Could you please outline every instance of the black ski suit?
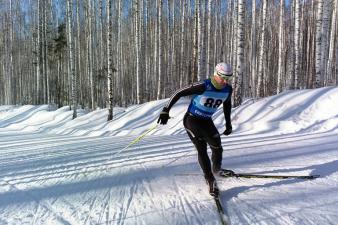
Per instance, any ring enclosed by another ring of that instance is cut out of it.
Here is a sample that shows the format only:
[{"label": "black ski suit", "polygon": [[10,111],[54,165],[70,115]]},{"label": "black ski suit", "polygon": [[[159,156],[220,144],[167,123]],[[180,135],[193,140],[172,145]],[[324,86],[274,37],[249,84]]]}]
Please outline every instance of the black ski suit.
[{"label": "black ski suit", "polygon": [[[212,172],[210,160],[208,156],[207,149],[207,143],[211,147],[212,155],[213,171],[217,171],[221,168],[222,160],[222,155],[223,149],[221,143],[220,135],[211,118],[204,118],[189,112],[189,108],[184,117],[183,123],[188,135],[195,146],[198,152],[198,160],[201,167],[204,173],[205,179],[209,180],[213,180],[215,179]],[[178,101],[180,97],[194,95],[202,95],[206,90],[206,86],[204,82],[199,82],[201,83],[196,83],[189,87],[183,88],[177,91],[171,98],[166,107],[165,107],[168,113],[172,106]],[[231,99],[232,89],[231,85],[228,85],[229,92],[230,92],[227,98],[223,103],[223,110],[227,129],[230,128],[232,129],[231,124]],[[213,91],[217,92],[217,90],[213,87]]]}]

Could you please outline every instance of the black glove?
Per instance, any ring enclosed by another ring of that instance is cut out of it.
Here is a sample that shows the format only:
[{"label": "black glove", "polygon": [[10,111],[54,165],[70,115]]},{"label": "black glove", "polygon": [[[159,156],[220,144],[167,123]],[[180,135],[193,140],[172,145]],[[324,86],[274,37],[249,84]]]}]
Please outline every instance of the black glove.
[{"label": "black glove", "polygon": [[225,127],[227,128],[226,129],[223,133],[223,134],[227,136],[228,135],[232,133],[232,126],[230,125]]},{"label": "black glove", "polygon": [[163,124],[163,125],[167,124],[167,122],[169,118],[169,109],[166,107],[165,106],[160,114],[159,118],[158,119],[157,123]]}]

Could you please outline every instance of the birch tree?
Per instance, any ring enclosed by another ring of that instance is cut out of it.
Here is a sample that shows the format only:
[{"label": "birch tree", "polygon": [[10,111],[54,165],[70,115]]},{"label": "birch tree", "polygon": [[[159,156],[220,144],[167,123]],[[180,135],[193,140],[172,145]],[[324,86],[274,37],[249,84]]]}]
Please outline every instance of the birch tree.
[{"label": "birch tree", "polygon": [[338,60],[338,52],[337,43],[335,43],[335,40],[337,40],[337,18],[338,0],[334,0],[333,3],[333,8],[331,24],[330,43],[329,51],[329,55],[327,65],[327,84],[332,85],[334,80],[336,80],[335,84],[337,85],[338,83],[337,77],[334,77],[335,71],[336,69],[337,71],[338,67],[337,62],[335,66],[334,67],[334,62],[335,48],[337,49],[336,52],[336,60]]},{"label": "birch tree", "polygon": [[245,0],[238,0],[238,16],[237,37],[237,67],[237,71],[235,79],[234,105],[235,107],[241,104],[242,103],[243,93],[243,81],[244,65],[245,67],[244,60],[244,37],[245,37],[244,33],[245,21]]},{"label": "birch tree", "polygon": [[194,20],[193,43],[192,68],[191,80],[194,81],[196,77],[199,81],[198,76],[198,69],[197,65],[198,61],[198,25],[199,17],[198,19],[199,13],[199,8],[200,0],[195,0]]},{"label": "birch tree", "polygon": [[185,23],[186,12],[187,2],[184,0],[180,0],[181,4],[181,6],[183,6],[181,18],[181,29],[180,48],[180,53],[181,57],[180,64],[179,81],[179,85],[180,89],[183,85],[184,78],[183,80],[184,74],[184,70],[185,72],[184,66],[185,68],[184,61],[185,57],[186,59],[185,50],[185,36],[186,38]]},{"label": "birch tree", "polygon": [[252,19],[251,32],[251,44],[250,42],[251,49],[250,56],[251,78],[251,91],[253,94],[253,96],[255,96],[256,84],[256,0],[252,0],[252,14],[251,21]]},{"label": "birch tree", "polygon": [[107,64],[108,74],[107,78],[108,90],[108,118],[107,120],[109,121],[113,119],[113,84],[112,59],[112,27],[111,14],[111,10],[112,0],[107,0],[106,10],[107,16],[107,21],[108,25],[107,30],[107,55],[108,61],[107,59],[108,66]]},{"label": "birch tree", "polygon": [[72,99],[73,113],[73,118],[74,120],[77,116],[77,93],[76,86],[77,88],[76,79],[74,62],[74,58],[73,39],[73,34],[72,17],[72,13],[73,9],[72,5],[71,0],[67,0],[67,24],[68,32],[67,30],[68,36],[68,50],[69,58],[70,72],[69,76],[71,77]]},{"label": "birch tree", "polygon": [[158,72],[157,70],[158,76],[158,80],[157,95],[157,99],[158,101],[161,97],[162,91],[162,52],[162,12],[163,0],[158,0],[158,22],[157,26],[158,34],[158,41],[157,39],[158,45]]},{"label": "birch tree", "polygon": [[206,68],[206,73],[208,77],[211,72],[211,69],[209,68],[212,68],[211,59],[212,52],[211,45],[211,40],[212,34],[211,30],[212,12],[212,6],[214,2],[214,0],[208,0],[208,6],[207,10],[208,14],[207,19],[207,51]]},{"label": "birch tree", "polygon": [[321,41],[321,63],[322,81],[326,86],[327,82],[327,72],[326,65],[327,67],[328,45],[328,33],[329,27],[330,1],[323,1],[323,13],[322,22]]},{"label": "birch tree", "polygon": [[300,0],[295,0],[295,23],[294,42],[295,61],[294,78],[294,80],[292,80],[292,84],[293,84],[291,88],[294,89],[294,88],[298,89],[299,87],[300,66],[300,23]]},{"label": "birch tree", "polygon": [[92,25],[92,18],[93,14],[92,5],[93,2],[91,0],[87,0],[87,34],[86,38],[87,42],[87,70],[88,78],[90,86],[90,93],[91,105],[91,109],[95,109],[94,85],[93,74],[93,55],[92,32],[93,34]]},{"label": "birch tree", "polygon": [[7,85],[7,102],[5,103],[10,104],[13,100],[13,95],[12,91],[13,87],[14,71],[13,60],[13,51],[14,37],[13,10],[13,5],[12,0],[10,0],[9,3],[9,24],[10,22],[9,29],[9,50],[8,48],[9,55],[8,74]]},{"label": "birch tree", "polygon": [[284,0],[280,0],[280,6],[279,11],[280,9],[279,21],[279,25],[278,44],[279,44],[278,51],[278,68],[277,87],[277,94],[281,92],[282,90],[282,86],[283,68],[283,59],[284,41],[284,22],[283,24],[284,16]]},{"label": "birch tree", "polygon": [[267,0],[263,0],[262,5],[263,3],[262,16],[262,27],[261,32],[260,51],[259,55],[258,72],[258,79],[257,83],[256,96],[258,97],[262,97],[263,95],[263,89],[262,85],[263,81],[263,72],[264,70],[263,65],[265,54],[265,40],[266,24],[267,6]]},{"label": "birch tree", "polygon": [[[81,60],[82,50],[80,34],[81,33],[80,20],[80,0],[76,0],[76,49],[76,68],[76,74],[77,86],[78,84],[77,90],[80,90],[79,86],[80,87],[82,87],[84,82],[83,83],[81,68],[82,70],[82,64]],[[77,95],[78,99],[82,99],[83,97]],[[82,90],[80,93],[82,94]]]},{"label": "birch tree", "polygon": [[122,99],[124,99],[124,90],[123,79],[124,81],[123,74],[123,69],[122,62],[123,64],[122,53],[122,29],[122,6],[123,8],[122,0],[118,0],[118,9],[117,22],[118,26],[117,33],[117,76],[119,81],[118,85],[120,86],[120,92],[121,98],[120,103],[122,103]]},{"label": "birch tree", "polygon": [[321,86],[322,78],[321,57],[322,49],[321,51],[322,41],[321,43],[322,35],[322,10],[323,2],[322,0],[318,0],[317,3],[316,25],[316,53],[315,57],[316,61],[315,68],[316,71],[315,76],[315,87],[319,87]]},{"label": "birch tree", "polygon": [[203,42],[202,18],[201,5],[201,0],[197,0],[197,35],[198,33],[197,46],[198,51],[197,60],[197,73],[198,81],[202,80],[206,77],[203,76],[202,54]]},{"label": "birch tree", "polygon": [[48,55],[47,42],[47,17],[47,10],[48,0],[44,0],[46,1],[43,1],[43,5],[42,14],[43,12],[42,25],[43,28],[42,33],[43,41],[42,50],[43,48],[42,55],[42,62],[43,74],[43,78],[44,86],[43,84],[44,90],[44,103],[50,103],[49,92],[49,75],[48,64],[47,53]]},{"label": "birch tree", "polygon": [[140,35],[139,9],[139,0],[134,0],[134,24],[135,40],[135,44],[134,49],[135,47],[136,68],[136,94],[137,104],[140,104],[142,96],[141,95],[141,89],[142,81],[140,71]]},{"label": "birch tree", "polygon": [[[293,80],[296,88],[330,85],[337,81],[337,0],[324,1],[312,0],[246,1],[246,5],[243,1],[201,0],[155,0],[111,1],[110,20],[112,22],[110,48],[108,45],[107,0],[69,0],[77,8],[69,11],[77,14],[70,17],[73,35],[70,46],[68,27],[69,19],[67,12],[68,0],[56,1],[27,0],[27,3],[19,0],[9,0],[0,5],[0,104],[35,104],[54,103],[60,106],[68,104],[73,108],[73,91],[78,89],[77,98],[78,104],[93,110],[96,106],[109,108],[108,80],[106,74],[111,73],[112,85],[113,105],[125,106],[171,96],[173,90],[209,75],[213,65],[222,60],[232,64],[235,72],[234,89],[236,104],[246,95],[266,96],[281,92],[289,82]],[[252,13],[246,14],[245,23],[241,17],[241,3]],[[242,22],[246,24],[245,29],[244,36],[240,35]],[[108,52],[111,52],[111,65],[108,67]],[[242,56],[247,62],[245,67],[241,66]],[[296,76],[292,80],[288,79],[291,72]],[[113,75],[116,63],[118,73]],[[75,67],[75,78],[72,74]],[[77,87],[73,87],[75,79]],[[69,54],[70,47],[73,53]],[[111,41],[116,40],[116,45]]]}]

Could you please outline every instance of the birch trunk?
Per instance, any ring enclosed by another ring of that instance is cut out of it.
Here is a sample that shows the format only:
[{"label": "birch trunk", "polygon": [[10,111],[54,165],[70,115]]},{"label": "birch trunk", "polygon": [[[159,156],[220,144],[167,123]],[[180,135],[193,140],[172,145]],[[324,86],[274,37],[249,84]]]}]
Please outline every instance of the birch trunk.
[{"label": "birch trunk", "polygon": [[[231,48],[233,53],[231,57],[229,54],[229,56],[231,59],[232,64],[234,68],[237,68],[237,47],[238,39],[237,35],[238,25],[238,0],[233,0],[233,7],[232,12],[233,18],[232,35],[231,39],[232,41],[232,48]],[[235,76],[237,76],[237,70],[235,70]]]},{"label": "birch trunk", "polygon": [[250,57],[251,65],[250,64],[251,70],[251,92],[254,97],[256,94],[256,0],[252,0],[252,17],[251,38],[251,53]]},{"label": "birch trunk", "polygon": [[[334,63],[335,45],[338,53],[337,43],[335,41],[337,38],[337,14],[338,4],[338,0],[334,0],[333,5],[333,10],[331,24],[330,44],[329,51],[329,55],[327,65],[327,83],[330,85],[334,84],[335,77],[332,76],[335,74],[335,69],[337,69],[337,63],[334,67]],[[338,60],[338,55],[336,55],[336,59]],[[338,81],[336,79],[336,85]]]},{"label": "birch trunk", "polygon": [[194,82],[196,77],[197,77],[198,80],[198,69],[197,65],[198,59],[198,22],[199,18],[198,20],[199,11],[198,13],[199,7],[198,7],[200,0],[195,0],[195,6],[194,17],[194,21],[193,40],[193,51],[192,68],[191,81]]},{"label": "birch trunk", "polygon": [[150,37],[148,37],[148,27],[149,11],[148,6],[149,8],[148,0],[144,0],[144,17],[145,15],[144,22],[144,27],[143,31],[144,37],[144,49],[145,67],[145,71],[144,75],[145,79],[145,96],[146,101],[150,101],[150,96],[149,91],[150,93],[149,86],[149,79],[150,81],[149,70],[150,65],[149,61],[150,61],[148,46],[148,43],[150,39]]},{"label": "birch trunk", "polygon": [[37,3],[37,33],[36,53],[36,99],[35,103],[38,104],[40,103],[40,48],[40,26],[40,1],[42,0],[38,0]]},{"label": "birch trunk", "polygon": [[202,40],[203,36],[202,25],[201,0],[197,0],[197,11],[198,15],[197,17],[198,29],[197,27],[198,38],[197,43],[198,41],[198,54],[197,58],[198,62],[197,67],[197,73],[198,81],[205,79],[202,73],[202,58],[203,38]]},{"label": "birch trunk", "polygon": [[212,52],[211,45],[212,30],[211,30],[212,12],[212,5],[214,4],[214,0],[208,0],[208,6],[207,10],[208,14],[207,19],[207,51],[206,68],[206,75],[208,76],[212,73],[211,68],[212,68],[211,59]]},{"label": "birch trunk", "polygon": [[325,86],[327,83],[327,68],[326,70],[327,62],[327,53],[329,52],[328,49],[328,37],[329,23],[330,5],[330,1],[323,1],[323,17],[322,26],[321,49],[321,64],[322,78]]},{"label": "birch trunk", "polygon": [[183,87],[185,65],[184,61],[186,57],[185,52],[185,38],[186,34],[185,27],[185,17],[187,4],[185,0],[180,0],[182,6],[183,6],[181,18],[181,31],[180,48],[180,52],[181,58],[180,63],[179,82],[179,86],[180,88]]},{"label": "birch trunk", "polygon": [[[41,53],[42,67],[42,75],[43,99],[43,103],[46,104],[47,102],[47,97],[46,99],[47,93],[47,91],[46,86],[47,88],[46,81],[46,26],[45,22],[46,14],[45,12],[46,0],[42,2],[42,7],[41,11],[42,15],[42,21],[41,26],[42,24],[42,29],[40,30],[42,39],[42,43],[41,45],[42,49]],[[68,75],[70,75],[69,73]]]},{"label": "birch trunk", "polygon": [[134,8],[135,6],[134,13],[134,17],[135,25],[134,30],[135,34],[134,38],[135,43],[134,48],[135,48],[136,68],[136,98],[137,104],[140,104],[141,102],[142,97],[141,94],[141,88],[142,82],[140,72],[140,50],[139,45],[140,40],[139,15],[139,0],[134,0]]},{"label": "birch trunk", "polygon": [[111,12],[112,0],[107,0],[106,8],[107,18],[107,25],[108,23],[107,32],[107,64],[108,74],[107,79],[108,89],[108,116],[107,120],[109,121],[113,119],[113,82],[112,63],[112,29]]},{"label": "birch trunk", "polygon": [[155,80],[157,87],[153,92],[155,94],[151,94],[154,96],[155,95],[157,100],[158,95],[157,94],[159,91],[160,84],[158,79],[160,75],[157,74],[158,70],[157,68],[158,66],[159,48],[159,43],[158,39],[159,31],[159,24],[158,26],[159,20],[159,9],[158,11],[159,0],[155,0],[156,15],[156,19],[154,22],[154,31],[153,39],[154,45],[153,64],[152,72],[154,76],[154,80]]},{"label": "birch trunk", "polygon": [[294,89],[298,89],[299,87],[300,66],[300,35],[300,4],[299,0],[295,0],[295,23],[294,42],[295,61],[294,76],[294,82],[292,83],[295,85],[290,88]]},{"label": "birch trunk", "polygon": [[157,96],[157,100],[161,99],[162,91],[162,53],[162,44],[163,46],[162,37],[162,12],[163,0],[159,0],[158,9],[158,31],[158,41],[157,39],[158,45],[158,79]]},{"label": "birch trunk", "polygon": [[13,82],[14,76],[13,57],[13,50],[14,34],[13,15],[13,11],[12,0],[10,0],[10,4],[9,2],[10,7],[9,11],[10,15],[9,22],[10,20],[10,25],[9,34],[10,38],[9,43],[10,43],[9,52],[9,76],[7,90],[7,104],[13,104],[13,93],[12,95],[13,89]]},{"label": "birch trunk", "polygon": [[237,71],[235,79],[235,83],[234,102],[234,107],[238,106],[242,103],[243,93],[243,81],[244,65],[245,67],[244,60],[244,42],[245,36],[244,32],[245,24],[245,0],[238,0],[238,16],[237,37]]},{"label": "birch trunk", "polygon": [[122,50],[122,10],[123,4],[122,0],[118,0],[118,19],[117,24],[118,22],[117,41],[117,58],[118,56],[117,63],[117,75],[119,78],[118,77],[120,87],[121,103],[121,105],[124,99],[125,99],[124,86],[123,68],[122,63],[123,65]]},{"label": "birch trunk", "polygon": [[88,0],[88,29],[89,33],[88,38],[88,50],[89,58],[88,56],[89,63],[88,61],[89,77],[90,82],[91,98],[91,108],[94,109],[95,109],[96,105],[95,98],[95,90],[93,76],[94,63],[93,62],[93,24],[92,19],[93,21],[93,4],[92,0]]},{"label": "birch trunk", "polygon": [[76,80],[74,58],[73,39],[73,34],[72,17],[72,13],[73,9],[71,0],[67,0],[67,8],[68,16],[67,14],[68,41],[68,48],[69,60],[70,70],[71,74],[68,75],[71,76],[72,99],[73,113],[73,118],[74,120],[77,116],[77,93],[76,86],[77,88]]},{"label": "birch trunk", "polygon": [[264,64],[263,64],[265,56],[265,36],[266,24],[267,6],[267,0],[263,0],[262,23],[261,35],[260,50],[259,58],[258,71],[258,79],[257,83],[256,96],[258,97],[262,97],[264,94],[264,90],[263,92],[264,87],[262,87],[263,79],[264,78],[263,75],[264,67],[263,69]]},{"label": "birch trunk", "polygon": [[283,60],[284,42],[284,22],[283,24],[284,16],[284,0],[280,0],[280,10],[279,25],[278,44],[279,45],[278,52],[278,68],[277,87],[277,94],[281,92],[282,92],[282,85],[283,71],[284,73],[283,66]]},{"label": "birch trunk", "polygon": [[[79,11],[80,7],[80,0],[76,0],[76,25],[77,29],[76,38],[76,74],[77,86],[78,84],[77,90],[80,90],[80,87],[82,87],[84,83],[82,77],[81,68],[82,70],[81,56],[82,50],[81,46],[80,31],[80,15]],[[82,100],[83,102],[83,96],[81,96],[83,92],[81,90],[80,94],[81,93],[79,97],[78,95],[78,99],[80,99],[80,105]]]},{"label": "birch trunk", "polygon": [[315,87],[317,88],[321,86],[322,81],[322,77],[321,58],[322,49],[321,51],[322,41],[321,43],[322,37],[322,19],[323,9],[322,11],[323,2],[322,0],[318,0],[317,2],[317,6],[316,25],[316,53],[315,57],[316,61],[315,67],[316,71],[315,76]]}]

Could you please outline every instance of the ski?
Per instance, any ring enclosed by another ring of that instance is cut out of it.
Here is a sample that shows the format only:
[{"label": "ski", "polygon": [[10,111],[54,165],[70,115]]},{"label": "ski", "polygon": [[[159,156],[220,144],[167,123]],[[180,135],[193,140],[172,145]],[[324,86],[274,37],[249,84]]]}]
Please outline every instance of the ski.
[{"label": "ski", "polygon": [[278,179],[293,179],[291,178],[298,179],[309,179],[309,180],[318,178],[321,175],[309,175],[305,176],[289,175],[273,175],[255,174],[237,173],[230,174],[228,173],[224,173],[220,172],[219,175],[219,176],[227,178],[229,177],[244,178],[259,178]]},{"label": "ski", "polygon": [[213,197],[215,201],[217,208],[218,213],[221,221],[222,225],[230,225],[230,222],[229,224],[228,219],[224,212],[224,211],[223,207],[219,198],[219,196],[215,197]]}]

